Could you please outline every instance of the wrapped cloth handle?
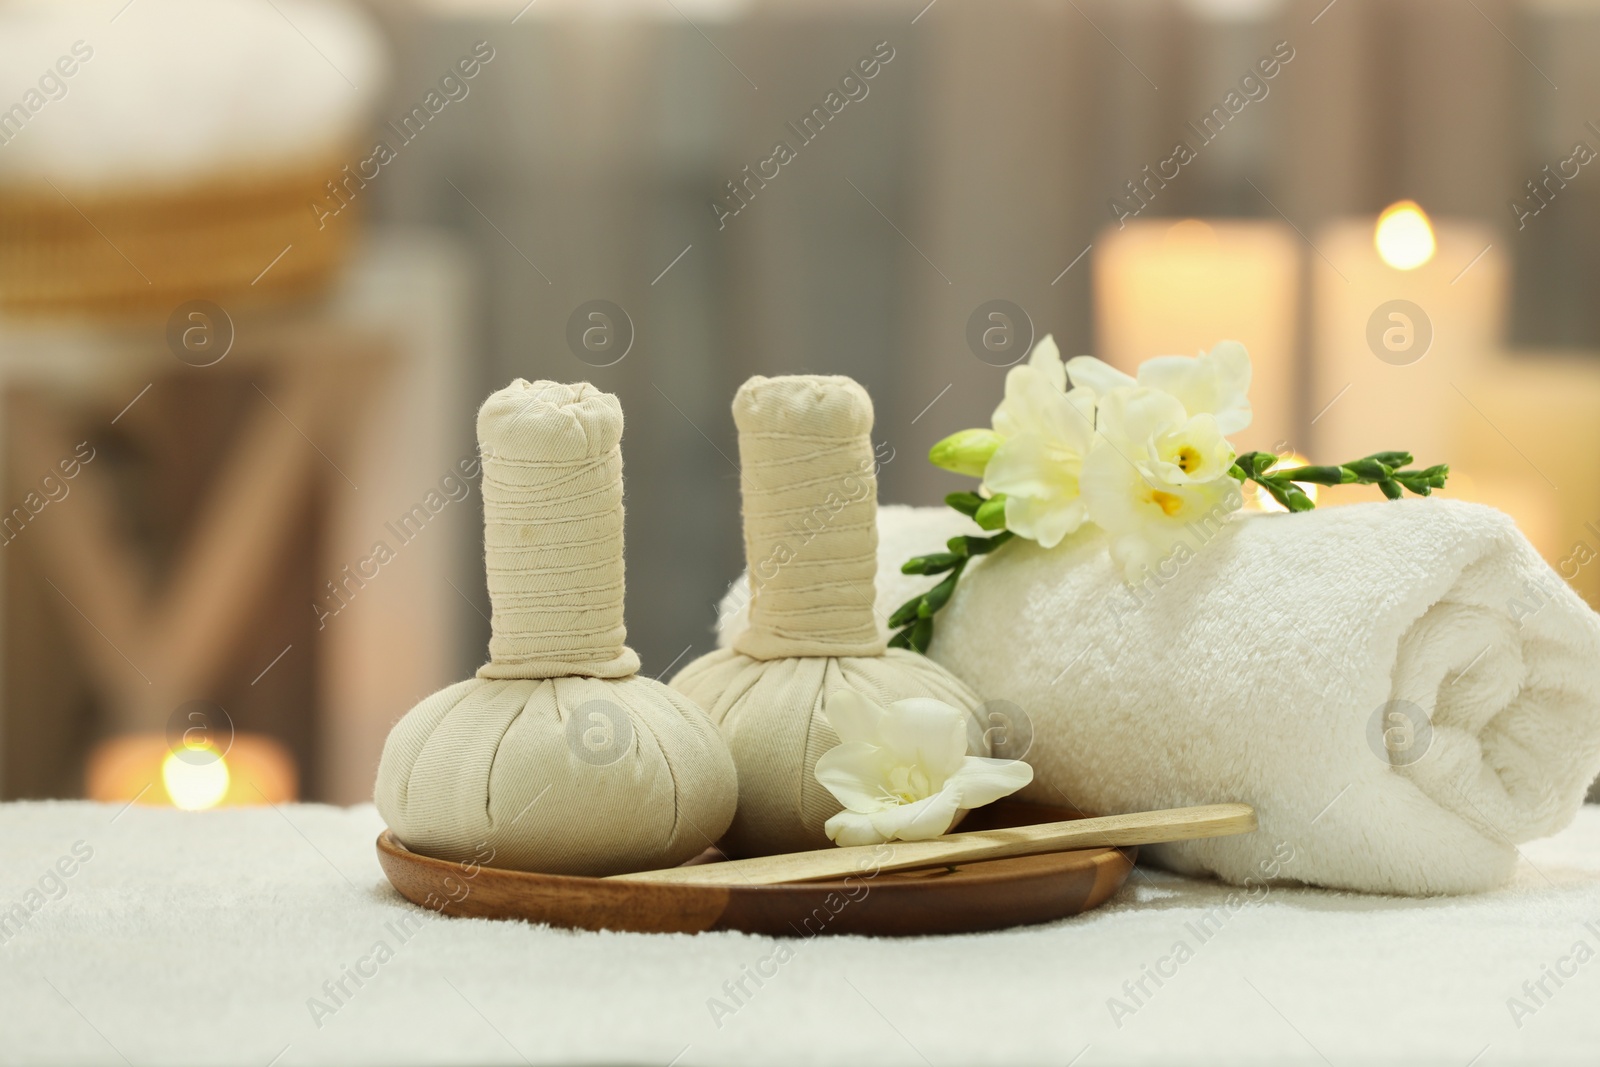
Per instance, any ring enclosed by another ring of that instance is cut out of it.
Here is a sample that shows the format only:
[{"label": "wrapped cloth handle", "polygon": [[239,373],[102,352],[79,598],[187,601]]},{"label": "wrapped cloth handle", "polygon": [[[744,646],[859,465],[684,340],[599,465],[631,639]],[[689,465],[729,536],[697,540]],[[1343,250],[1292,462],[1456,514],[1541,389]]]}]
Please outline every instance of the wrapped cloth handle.
[{"label": "wrapped cloth handle", "polygon": [[617,398],[587,383],[567,384],[519,379],[489,397],[478,414],[477,431],[482,456],[486,570],[493,617],[489,662],[476,672],[479,678],[538,679],[571,676],[621,678],[636,674],[640,660],[625,643],[622,477],[620,443],[624,419]]},{"label": "wrapped cloth handle", "polygon": [[875,461],[870,436],[873,420],[872,402],[860,385],[843,376],[756,377],[743,384],[732,405],[739,436],[745,543],[751,597],[748,629],[733,642],[734,650],[754,658],[880,656],[887,647],[874,615],[877,538]]}]

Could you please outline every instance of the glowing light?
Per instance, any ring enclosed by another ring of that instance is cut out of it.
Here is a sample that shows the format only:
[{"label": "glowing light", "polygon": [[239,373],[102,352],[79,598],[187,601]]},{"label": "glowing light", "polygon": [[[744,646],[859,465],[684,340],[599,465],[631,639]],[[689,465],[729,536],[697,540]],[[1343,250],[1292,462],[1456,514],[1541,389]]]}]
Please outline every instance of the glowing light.
[{"label": "glowing light", "polygon": [[1398,270],[1411,270],[1419,267],[1431,260],[1437,248],[1432,227],[1426,214],[1415,201],[1405,200],[1391,205],[1379,216],[1374,235],[1374,242],[1381,259],[1388,265]]},{"label": "glowing light", "polygon": [[1214,227],[1201,219],[1184,219],[1173,224],[1164,235],[1164,243],[1168,245],[1215,250],[1219,245],[1219,239]]},{"label": "glowing light", "polygon": [[[174,751],[168,753],[162,763],[161,772],[163,783],[174,805],[185,810],[203,810],[217,805],[227,794],[230,782],[230,775],[224,756],[212,746],[207,744],[194,748],[188,748],[182,753]],[[207,753],[214,758],[196,761],[198,753]]]},{"label": "glowing light", "polygon": [[[1254,485],[1256,509],[1267,512],[1283,512],[1287,510],[1260,485]],[[1269,472],[1310,465],[1310,461],[1300,454],[1291,452],[1283,455],[1269,468]],[[1297,483],[1314,504],[1317,499],[1319,487],[1315,484]]]}]

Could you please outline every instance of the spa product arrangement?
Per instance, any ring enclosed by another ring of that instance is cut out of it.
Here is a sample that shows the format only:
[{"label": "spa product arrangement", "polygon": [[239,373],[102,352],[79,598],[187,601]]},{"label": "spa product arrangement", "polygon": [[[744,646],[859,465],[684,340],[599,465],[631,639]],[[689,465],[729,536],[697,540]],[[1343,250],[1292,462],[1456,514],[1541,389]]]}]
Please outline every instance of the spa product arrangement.
[{"label": "spa product arrangement", "polygon": [[[722,605],[718,650],[690,663],[665,686],[640,678],[622,626],[621,407],[592,386],[516,381],[481,409],[487,570],[494,613],[489,663],[473,678],[426,699],[393,729],[379,771],[376,802],[391,827],[378,844],[386,872],[406,896],[452,914],[526,918],[589,929],[784,931],[832,899],[852,908],[829,932],[929,933],[1045,921],[1096,906],[1128,876],[1137,845],[1170,869],[1246,885],[1275,880],[1408,895],[1476,891],[1504,883],[1521,842],[1568,823],[1600,762],[1600,718],[1594,711],[1600,620],[1559,581],[1504,515],[1477,505],[1427,499],[1449,473],[1393,451],[1338,466],[1278,466],[1275,455],[1236,455],[1226,436],[1249,424],[1249,355],[1227,342],[1197,358],[1160,357],[1129,378],[1086,356],[1064,364],[1048,337],[1008,379],[992,426],[941,440],[930,458],[984,481],[943,508],[877,508],[871,399],[848,377],[753,377],[736,394],[747,572]],[[1388,500],[1313,511],[1309,485],[1374,484]],[[993,758],[990,706],[1005,701],[1028,761]],[[1243,482],[1258,483],[1283,512],[1241,512]],[[948,550],[894,565],[933,540]]]}]

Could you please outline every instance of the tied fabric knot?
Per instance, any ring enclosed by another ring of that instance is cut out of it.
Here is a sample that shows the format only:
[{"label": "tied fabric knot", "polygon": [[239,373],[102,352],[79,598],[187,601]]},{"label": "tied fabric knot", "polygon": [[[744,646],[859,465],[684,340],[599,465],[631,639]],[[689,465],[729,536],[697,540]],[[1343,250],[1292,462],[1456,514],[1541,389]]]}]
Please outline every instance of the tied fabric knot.
[{"label": "tied fabric knot", "polygon": [[756,378],[742,387],[732,407],[739,434],[746,557],[750,564],[750,627],[735,643],[736,650],[757,659],[882,655],[886,647],[874,615],[877,536],[875,463],[870,437],[873,407],[861,386],[845,378]]},{"label": "tied fabric knot", "polygon": [[478,420],[483,466],[486,574],[493,611],[489,662],[477,671],[479,678],[534,679],[570,676],[621,678],[637,672],[639,659],[625,644],[621,427],[621,410],[614,398],[585,383],[572,386],[521,382],[522,390],[504,402],[485,406]]}]

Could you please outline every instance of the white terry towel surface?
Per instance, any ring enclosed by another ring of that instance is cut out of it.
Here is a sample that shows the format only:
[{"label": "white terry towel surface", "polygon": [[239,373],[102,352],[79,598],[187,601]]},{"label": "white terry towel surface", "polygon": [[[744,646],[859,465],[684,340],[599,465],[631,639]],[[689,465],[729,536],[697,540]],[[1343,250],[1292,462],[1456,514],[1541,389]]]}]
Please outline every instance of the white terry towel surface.
[{"label": "white terry towel surface", "polygon": [[[1600,620],[1541,559],[1507,516],[1490,508],[1455,501],[1407,499],[1284,514],[1237,516],[1184,563],[1134,589],[1113,568],[1101,533],[1087,527],[1050,551],[1019,540],[970,566],[938,621],[930,655],[989,700],[1011,700],[1025,712],[1033,734],[1026,758],[1037,774],[1022,798],[1110,813],[1230,800],[1254,804],[1261,824],[1255,834],[1147,847],[1145,856],[1174,870],[1242,883],[1277,873],[1274,852],[1286,844],[1296,851],[1295,880],[1333,887],[1413,895],[1480,891],[1506,882],[1517,857],[1516,844],[1555,833],[1570,822],[1600,764]],[[899,565],[977,527],[948,508],[884,507],[880,513],[879,620],[938,579],[900,575]],[[745,624],[731,599],[721,614],[719,639],[725,645]],[[1406,745],[1407,712],[1422,724]]]}]

